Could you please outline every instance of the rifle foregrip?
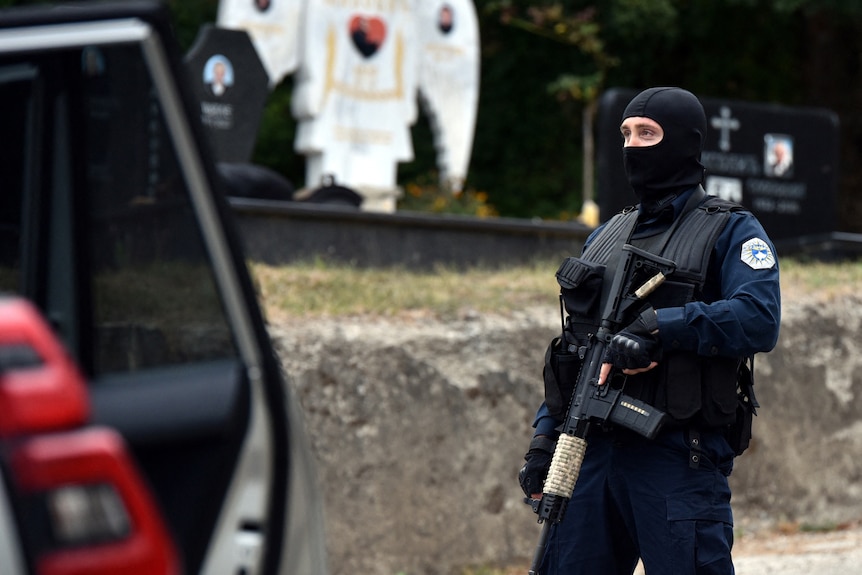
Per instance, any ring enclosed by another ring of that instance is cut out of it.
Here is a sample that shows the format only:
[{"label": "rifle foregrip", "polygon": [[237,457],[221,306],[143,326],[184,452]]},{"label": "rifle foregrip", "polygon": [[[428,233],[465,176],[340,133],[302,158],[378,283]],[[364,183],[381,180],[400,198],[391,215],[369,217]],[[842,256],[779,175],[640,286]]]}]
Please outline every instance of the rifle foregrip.
[{"label": "rifle foregrip", "polygon": [[567,499],[571,498],[583,460],[587,444],[585,439],[563,433],[558,439],[547,478],[544,485],[544,493],[558,495]]}]

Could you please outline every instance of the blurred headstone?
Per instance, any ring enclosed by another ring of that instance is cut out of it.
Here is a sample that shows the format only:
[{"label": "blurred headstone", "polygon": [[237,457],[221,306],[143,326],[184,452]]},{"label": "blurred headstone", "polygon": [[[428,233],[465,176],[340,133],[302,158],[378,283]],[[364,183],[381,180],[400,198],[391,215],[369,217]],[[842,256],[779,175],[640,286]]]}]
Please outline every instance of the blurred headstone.
[{"label": "blurred headstone", "polygon": [[[708,193],[739,202],[754,212],[773,240],[819,235],[835,231],[839,152],[839,122],[836,114],[826,109],[781,106],[732,100],[700,98],[706,112],[708,127],[702,160],[706,168],[705,188]],[[597,121],[597,183],[601,218],[604,222],[625,206],[637,203],[626,178],[622,161],[622,140],[619,129],[625,107],[638,92],[633,90],[613,89],[606,92],[600,100]]]},{"label": "blurred headstone", "polygon": [[269,92],[268,76],[247,32],[239,30],[230,30],[208,25],[203,27],[185,59],[193,91],[200,101],[200,119],[207,133],[217,160],[224,162],[248,162],[253,152],[261,117]]}]

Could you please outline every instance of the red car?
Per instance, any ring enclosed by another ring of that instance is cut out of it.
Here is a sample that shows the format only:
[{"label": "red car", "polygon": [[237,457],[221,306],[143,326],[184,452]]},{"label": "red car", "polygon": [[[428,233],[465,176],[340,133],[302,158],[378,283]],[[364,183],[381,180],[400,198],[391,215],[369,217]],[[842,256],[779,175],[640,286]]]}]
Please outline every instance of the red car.
[{"label": "red car", "polygon": [[0,166],[0,415],[0,575],[142,574],[325,575],[327,571],[319,490],[298,404],[285,381],[264,324],[227,203],[201,132],[197,103],[187,88],[182,59],[163,5],[136,0],[0,10],[0,136],[5,148]]}]

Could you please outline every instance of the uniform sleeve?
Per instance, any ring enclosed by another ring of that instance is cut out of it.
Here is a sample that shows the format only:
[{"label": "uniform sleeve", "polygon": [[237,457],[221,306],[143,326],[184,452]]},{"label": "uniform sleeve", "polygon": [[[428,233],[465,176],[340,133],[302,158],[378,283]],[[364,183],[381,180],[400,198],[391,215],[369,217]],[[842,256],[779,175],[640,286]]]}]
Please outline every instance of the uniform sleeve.
[{"label": "uniform sleeve", "polygon": [[546,405],[542,403],[536,414],[533,425],[536,430],[533,436],[544,435],[556,438],[559,433],[554,429],[559,426],[561,422],[552,417],[549,413]]},{"label": "uniform sleeve", "polygon": [[780,319],[780,299],[779,268],[773,244],[756,218],[747,212],[733,214],[715,246],[705,288],[706,302],[691,302],[682,307],[665,308],[657,311],[660,339],[665,350],[695,351],[700,355],[738,357],[771,350],[777,342]]}]

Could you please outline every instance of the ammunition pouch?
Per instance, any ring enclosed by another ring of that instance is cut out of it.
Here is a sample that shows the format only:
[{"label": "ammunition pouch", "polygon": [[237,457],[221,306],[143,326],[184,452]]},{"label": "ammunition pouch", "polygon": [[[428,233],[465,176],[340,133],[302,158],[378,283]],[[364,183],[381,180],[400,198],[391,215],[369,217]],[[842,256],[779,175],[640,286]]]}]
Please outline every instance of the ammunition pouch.
[{"label": "ammunition pouch", "polygon": [[661,409],[665,409],[670,416],[679,423],[692,423],[698,427],[724,430],[725,438],[738,456],[748,448],[752,435],[753,418],[759,405],[754,395],[752,370],[747,359],[720,357],[704,358],[687,352],[667,357],[658,381],[666,383],[657,385],[655,403]]},{"label": "ammunition pouch", "polygon": [[702,374],[701,378],[702,396],[701,416],[707,426],[712,427],[720,427],[730,425],[736,419],[738,375],[740,360],[736,358],[702,358],[701,363]]},{"label": "ammunition pouch", "polygon": [[567,312],[573,319],[580,318],[592,324],[597,324],[599,312],[598,308],[602,293],[602,286],[605,270],[605,266],[575,257],[569,257],[563,261],[556,274],[557,280],[561,287],[561,298]]},{"label": "ammunition pouch", "polygon": [[579,345],[576,338],[570,332],[564,332],[563,336],[554,338],[550,343],[546,351],[543,372],[545,399],[545,404],[551,416],[557,419],[564,418],[571,402],[583,361],[583,352],[585,348]]},{"label": "ammunition pouch", "polygon": [[561,304],[562,334],[551,341],[546,351],[543,372],[545,395],[545,403],[552,417],[561,419],[565,417],[575,389],[591,334],[595,333],[597,327],[605,266],[575,257],[569,257],[564,260],[555,275],[561,288],[560,297]]},{"label": "ammunition pouch", "polygon": [[750,368],[747,362],[743,361],[739,366],[737,392],[737,401],[734,420],[728,427],[725,434],[726,439],[736,455],[740,455],[749,447],[753,432],[753,417],[757,415],[756,410],[759,406],[754,394],[753,367],[753,360]]},{"label": "ammunition pouch", "polygon": [[[731,424],[735,420],[737,403],[737,372],[740,362],[739,358],[717,357],[701,357],[692,352],[667,353],[654,380],[655,392],[655,405],[664,410],[675,420],[679,422],[689,421],[696,416],[703,425],[712,428],[720,428]],[[653,376],[647,372],[644,377],[649,381]],[[630,376],[637,379],[643,376]]]}]

